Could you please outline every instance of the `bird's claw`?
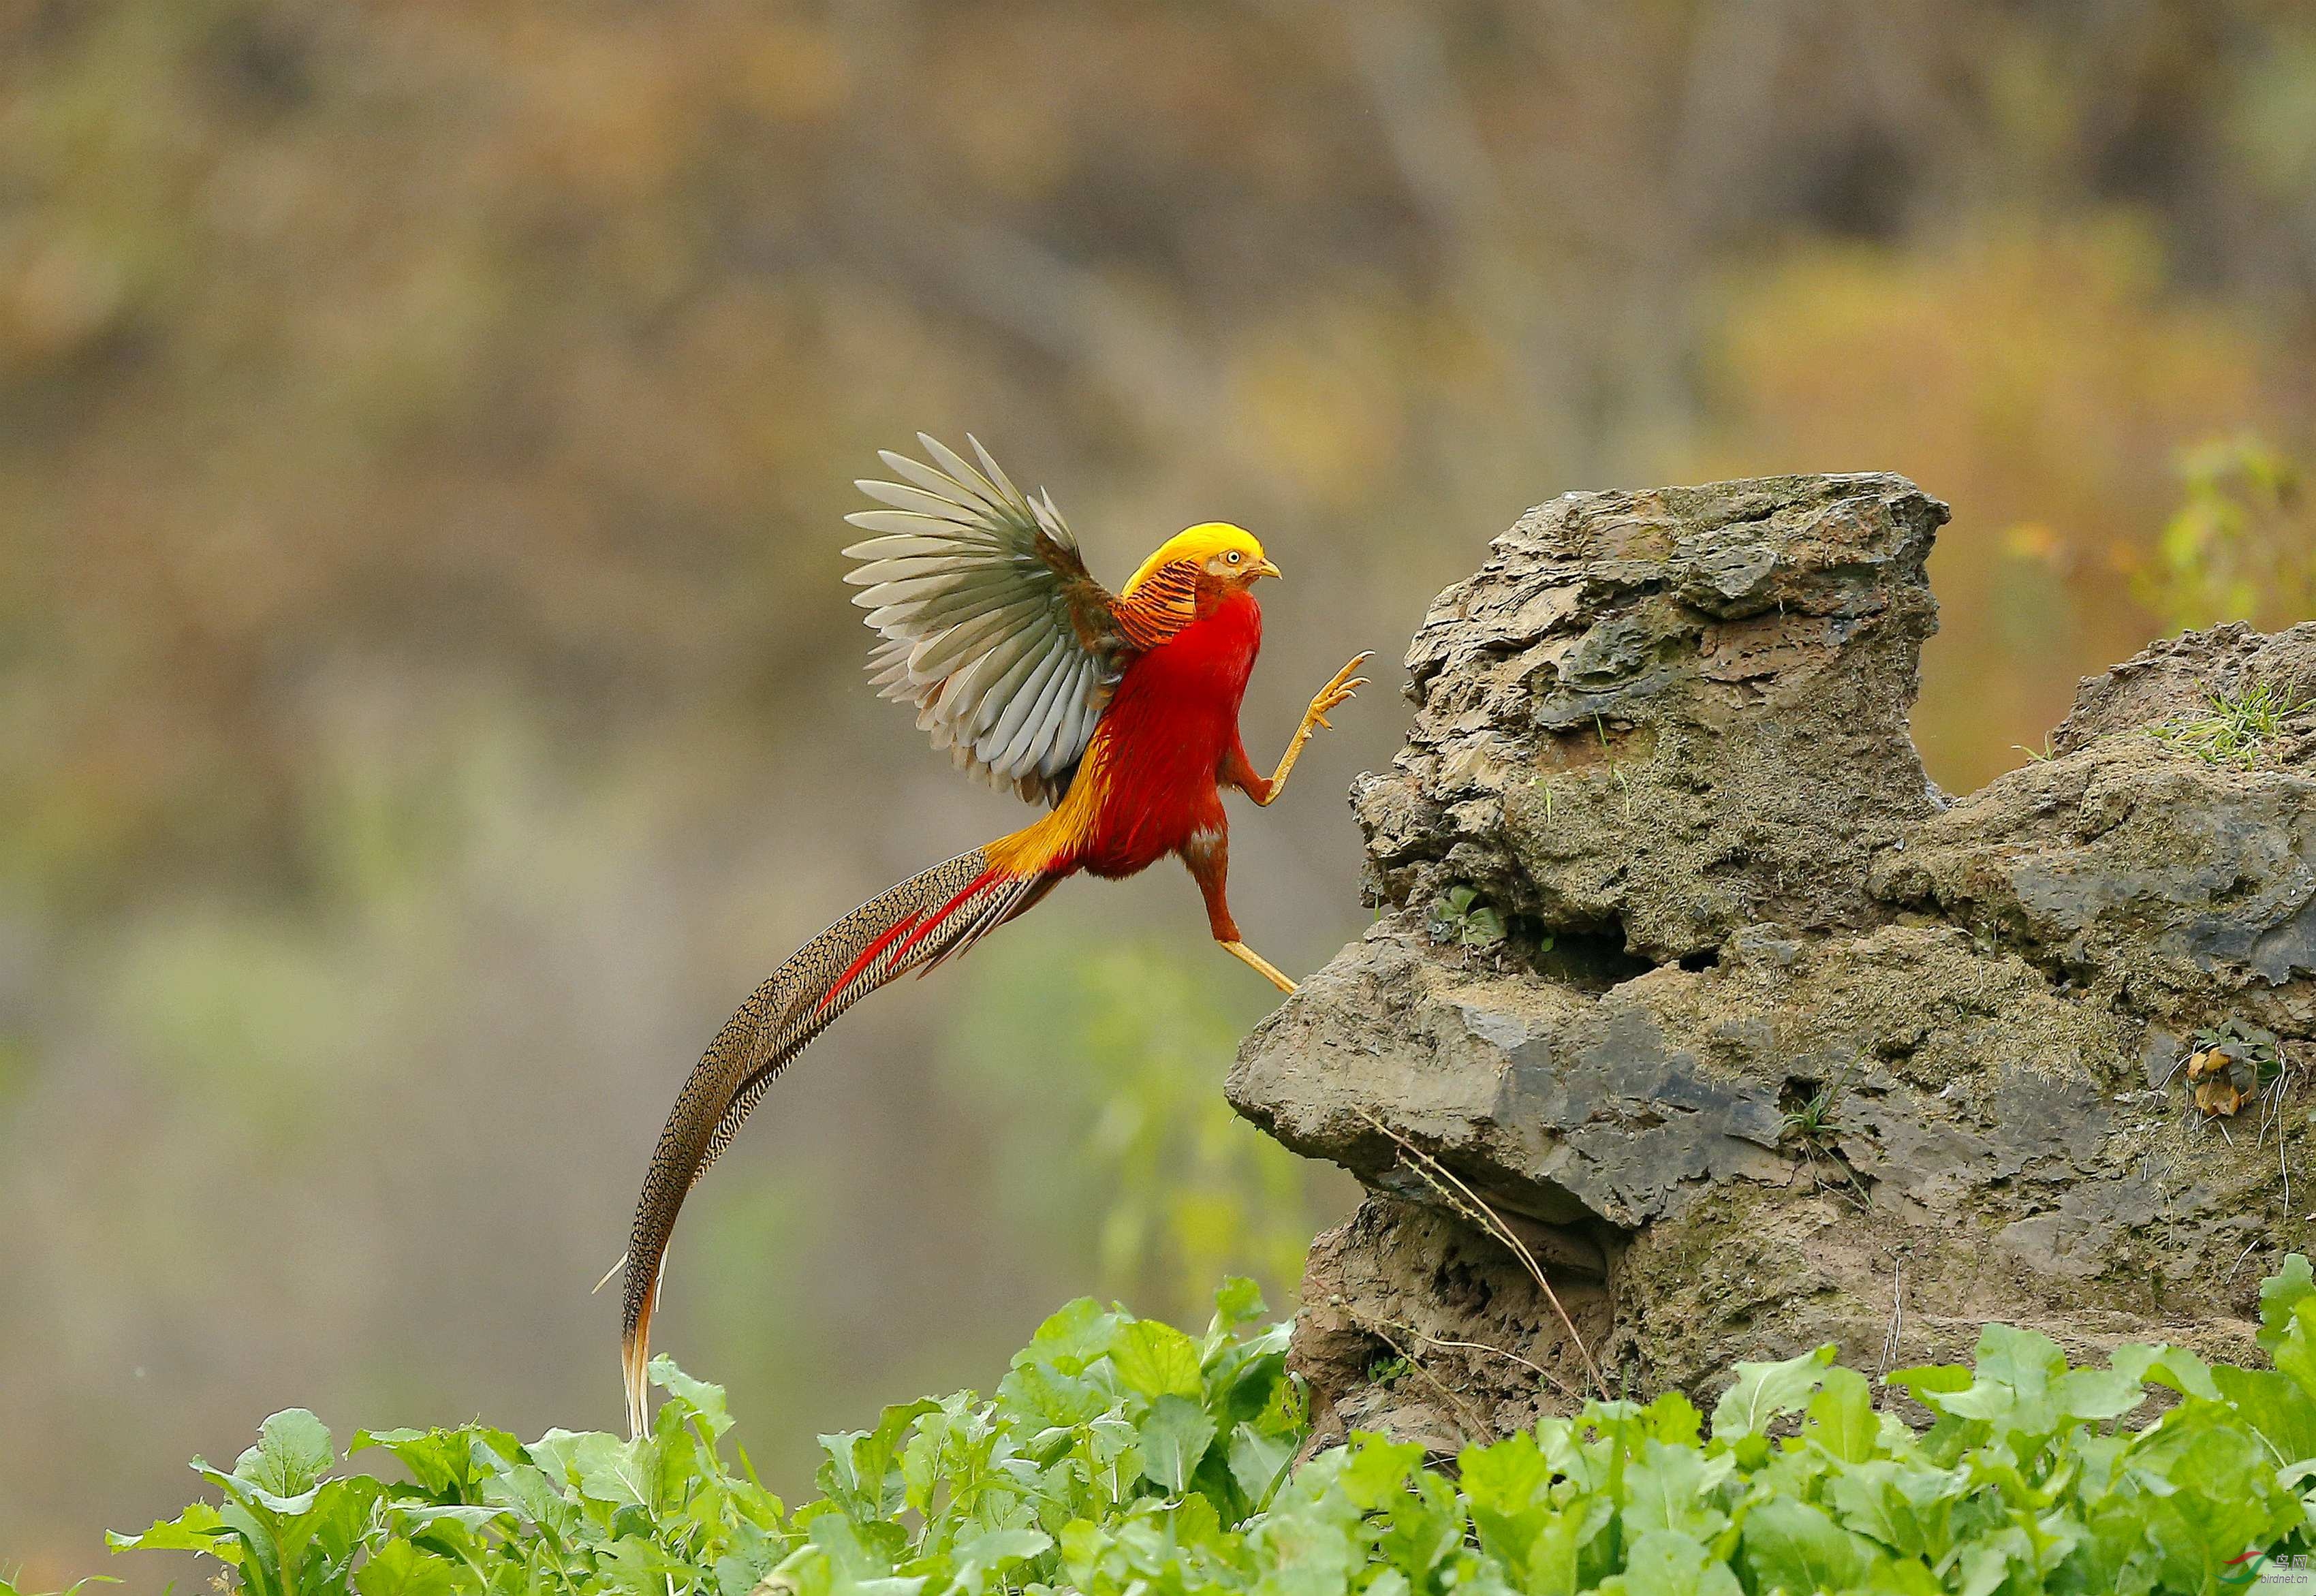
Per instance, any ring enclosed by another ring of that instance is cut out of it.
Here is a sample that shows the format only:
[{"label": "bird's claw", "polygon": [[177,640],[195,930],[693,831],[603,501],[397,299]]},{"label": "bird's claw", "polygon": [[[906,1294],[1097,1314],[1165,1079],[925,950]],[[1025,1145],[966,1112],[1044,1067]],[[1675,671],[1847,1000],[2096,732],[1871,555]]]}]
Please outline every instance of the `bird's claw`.
[{"label": "bird's claw", "polygon": [[1362,651],[1337,673],[1312,700],[1307,718],[1314,724],[1332,729],[1332,725],[1326,718],[1327,714],[1354,697],[1358,688],[1368,683],[1369,678],[1354,674],[1373,655],[1373,651]]}]

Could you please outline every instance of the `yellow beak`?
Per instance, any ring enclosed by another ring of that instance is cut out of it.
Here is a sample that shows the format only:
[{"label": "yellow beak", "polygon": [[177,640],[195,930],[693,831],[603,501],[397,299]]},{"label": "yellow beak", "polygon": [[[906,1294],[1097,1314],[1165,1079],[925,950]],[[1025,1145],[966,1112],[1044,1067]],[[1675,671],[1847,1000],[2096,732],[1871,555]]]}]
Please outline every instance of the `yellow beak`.
[{"label": "yellow beak", "polygon": [[1278,567],[1266,557],[1260,559],[1252,569],[1250,575],[1252,579],[1266,576],[1276,578],[1281,577],[1282,574]]}]

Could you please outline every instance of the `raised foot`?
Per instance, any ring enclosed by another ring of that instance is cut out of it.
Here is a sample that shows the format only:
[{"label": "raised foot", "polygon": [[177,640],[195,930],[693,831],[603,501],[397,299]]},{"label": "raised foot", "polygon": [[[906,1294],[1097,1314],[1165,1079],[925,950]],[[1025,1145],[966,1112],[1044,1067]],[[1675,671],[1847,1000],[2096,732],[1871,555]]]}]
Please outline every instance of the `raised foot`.
[{"label": "raised foot", "polygon": [[1368,679],[1355,673],[1373,656],[1373,651],[1362,651],[1338,672],[1313,699],[1305,717],[1306,724],[1332,729],[1326,715],[1352,698],[1359,687],[1367,684]]},{"label": "raised foot", "polygon": [[1219,945],[1262,975],[1282,992],[1290,994],[1297,990],[1296,984],[1257,953],[1242,942],[1234,941],[1225,941]]}]

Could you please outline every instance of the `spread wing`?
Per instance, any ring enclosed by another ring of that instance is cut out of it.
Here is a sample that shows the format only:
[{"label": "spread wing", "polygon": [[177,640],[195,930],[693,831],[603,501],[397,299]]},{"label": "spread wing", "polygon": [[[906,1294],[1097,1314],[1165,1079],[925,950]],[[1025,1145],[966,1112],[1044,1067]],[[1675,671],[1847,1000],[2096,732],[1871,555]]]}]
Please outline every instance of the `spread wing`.
[{"label": "spread wing", "polygon": [[883,640],[872,650],[869,667],[885,697],[913,703],[936,747],[949,749],[958,766],[1027,798],[1058,799],[1087,745],[1136,643],[1118,614],[1117,601],[1088,574],[1072,534],[1047,494],[1034,500],[1019,490],[969,434],[980,468],[921,432],[931,466],[888,450],[879,456],[902,482],[864,480],[856,485],[886,508],[852,513],[846,521],[877,535],[844,551],[862,562],[845,580],[863,589],[854,599]]}]

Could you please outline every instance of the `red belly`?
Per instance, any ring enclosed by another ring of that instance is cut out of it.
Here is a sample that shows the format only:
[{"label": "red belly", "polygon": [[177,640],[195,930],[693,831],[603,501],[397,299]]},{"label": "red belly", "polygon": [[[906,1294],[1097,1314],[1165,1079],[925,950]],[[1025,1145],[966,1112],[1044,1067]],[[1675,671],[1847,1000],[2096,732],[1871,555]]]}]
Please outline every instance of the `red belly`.
[{"label": "red belly", "polygon": [[1103,878],[1132,875],[1183,847],[1198,832],[1227,832],[1216,774],[1235,742],[1238,710],[1260,643],[1260,612],[1250,597],[1226,602],[1129,666],[1104,718],[1103,789],[1100,817],[1081,856],[1082,869]]}]

